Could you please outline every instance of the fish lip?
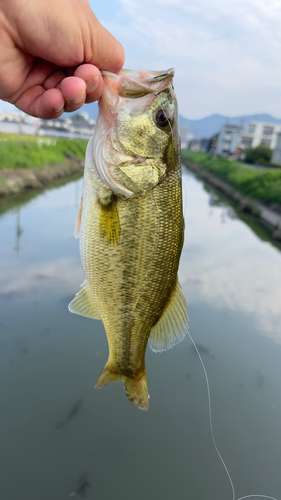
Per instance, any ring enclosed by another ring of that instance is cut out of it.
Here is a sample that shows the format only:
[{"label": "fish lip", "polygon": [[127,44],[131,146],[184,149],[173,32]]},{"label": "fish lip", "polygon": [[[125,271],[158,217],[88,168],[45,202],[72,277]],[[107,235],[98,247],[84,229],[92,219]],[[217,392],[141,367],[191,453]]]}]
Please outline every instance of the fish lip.
[{"label": "fish lip", "polygon": [[[173,68],[169,68],[168,70],[156,71],[145,71],[143,72],[150,74],[149,78],[140,78],[136,75],[139,73],[142,73],[142,71],[128,70],[124,68],[122,68],[119,73],[119,75],[123,75],[126,76],[132,80],[136,80],[143,83],[151,83],[158,82],[170,77],[170,78],[174,77],[175,73],[175,69]],[[101,74],[106,77],[106,76],[110,77],[114,76],[118,78],[118,75],[117,75],[106,70],[101,70]]]},{"label": "fish lip", "polygon": [[175,73],[175,69],[173,68],[169,68],[168,70],[156,71],[144,71],[152,76],[148,78],[139,78],[135,76],[135,78],[133,75],[139,72],[122,68],[120,72],[120,74],[127,76],[132,79],[135,80],[135,79],[139,81],[140,82],[147,83],[151,83],[161,81],[169,77],[174,77]]}]

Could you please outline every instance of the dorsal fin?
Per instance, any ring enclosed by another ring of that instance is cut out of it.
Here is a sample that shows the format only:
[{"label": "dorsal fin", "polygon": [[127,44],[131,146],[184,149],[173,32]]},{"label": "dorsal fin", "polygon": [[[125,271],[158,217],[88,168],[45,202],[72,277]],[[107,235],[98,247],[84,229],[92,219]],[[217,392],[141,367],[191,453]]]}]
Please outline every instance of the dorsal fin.
[{"label": "dorsal fin", "polygon": [[89,318],[96,319],[101,319],[99,314],[93,301],[91,296],[87,281],[85,280],[82,285],[81,289],[70,303],[68,307],[69,311]]},{"label": "dorsal fin", "polygon": [[172,347],[183,340],[188,330],[188,318],[185,299],[182,292],[178,279],[169,301],[162,315],[154,327],[152,328],[149,339],[149,345],[154,352],[160,352],[168,349]]},{"label": "dorsal fin", "polygon": [[81,197],[81,199],[77,214],[76,219],[74,234],[74,235],[76,239],[79,238],[80,234],[81,222],[83,206],[83,197]]}]

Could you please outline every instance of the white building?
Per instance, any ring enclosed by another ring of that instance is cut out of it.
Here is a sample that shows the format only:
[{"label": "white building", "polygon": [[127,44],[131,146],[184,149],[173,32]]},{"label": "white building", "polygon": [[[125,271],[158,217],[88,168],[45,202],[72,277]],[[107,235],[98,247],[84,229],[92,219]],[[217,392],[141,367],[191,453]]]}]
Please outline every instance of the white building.
[{"label": "white building", "polygon": [[95,120],[90,120],[87,113],[80,113],[65,119],[62,117],[55,119],[43,120],[42,118],[40,121],[39,132],[38,130],[39,135],[44,135],[60,137],[75,138],[90,139],[94,132],[95,124]]},{"label": "white building", "polygon": [[[270,148],[274,150],[276,147],[278,134],[281,134],[281,125],[256,121],[254,121],[238,126],[225,124],[219,133],[216,148],[214,154],[227,157],[234,155],[237,157],[243,157],[243,150],[252,147],[254,148],[260,145],[268,146]],[[272,159],[272,162],[281,164],[281,157],[277,162],[276,158],[277,152],[276,153],[274,162]],[[281,138],[279,143],[281,148]]]},{"label": "white building", "polygon": [[278,133],[277,136],[275,149],[274,149],[271,160],[271,163],[276,164],[281,164],[281,133]]},{"label": "white building", "polygon": [[38,119],[29,116],[24,113],[12,113],[5,111],[0,111],[0,133],[23,134],[32,135],[36,134],[37,129],[38,125]]},{"label": "white building", "polygon": [[218,137],[215,151],[215,155],[223,156],[226,157],[230,156],[235,155],[238,147],[239,147],[240,143],[241,127],[235,125],[225,124],[222,128],[218,135]]},{"label": "white building", "polygon": [[82,113],[66,118],[61,117],[56,119],[45,120],[32,117],[24,113],[12,113],[0,110],[0,133],[21,134],[31,135],[52,136],[72,138],[78,138],[89,139],[93,134],[95,126],[95,120],[90,120],[87,113]]},{"label": "white building", "polygon": [[181,140],[181,149],[187,149],[189,137],[189,131],[188,127],[182,126],[180,126],[179,129]]},{"label": "white building", "polygon": [[244,129],[241,138],[241,148],[253,147],[254,148],[260,145],[264,145],[270,147],[271,149],[275,149],[277,141],[277,136],[281,131],[281,125],[256,121],[252,121],[244,125]]}]

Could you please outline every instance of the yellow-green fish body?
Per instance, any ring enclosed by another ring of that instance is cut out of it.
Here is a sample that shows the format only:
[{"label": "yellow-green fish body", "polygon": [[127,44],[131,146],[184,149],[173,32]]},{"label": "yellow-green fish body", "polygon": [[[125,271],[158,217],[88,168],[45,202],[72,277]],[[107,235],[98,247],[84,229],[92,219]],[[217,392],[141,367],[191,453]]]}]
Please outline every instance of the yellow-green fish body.
[{"label": "yellow-green fish body", "polygon": [[148,397],[145,362],[145,353],[148,339],[153,350],[160,351],[168,348],[183,339],[187,328],[186,305],[178,282],[177,273],[183,241],[184,226],[182,208],[180,151],[177,124],[177,106],[172,84],[172,71],[162,74],[148,75],[144,78],[132,78],[130,71],[118,76],[105,73],[104,78],[105,92],[101,103],[96,131],[88,146],[86,158],[82,205],[78,216],[77,233],[80,225],[80,245],[81,257],[86,279],[81,290],[69,305],[70,311],[103,321],[109,345],[109,359],[97,383],[97,387],[119,380],[124,382],[127,396],[132,403],[142,409],[148,409]]}]

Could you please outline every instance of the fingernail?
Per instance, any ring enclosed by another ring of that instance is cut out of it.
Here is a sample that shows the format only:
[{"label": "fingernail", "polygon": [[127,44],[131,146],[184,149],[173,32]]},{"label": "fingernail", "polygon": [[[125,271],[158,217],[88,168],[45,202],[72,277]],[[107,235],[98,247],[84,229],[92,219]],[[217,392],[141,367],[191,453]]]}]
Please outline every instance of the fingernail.
[{"label": "fingernail", "polygon": [[56,113],[62,112],[64,109],[64,104],[59,107],[55,107],[53,108]]},{"label": "fingernail", "polygon": [[76,105],[81,103],[84,99],[84,93],[81,97],[81,95],[77,97],[77,98],[70,101],[69,100],[70,104],[72,104]]},{"label": "fingernail", "polygon": [[86,90],[88,93],[91,92],[95,91],[98,87],[100,83],[100,79],[101,77],[97,75],[91,79],[86,83]]}]

